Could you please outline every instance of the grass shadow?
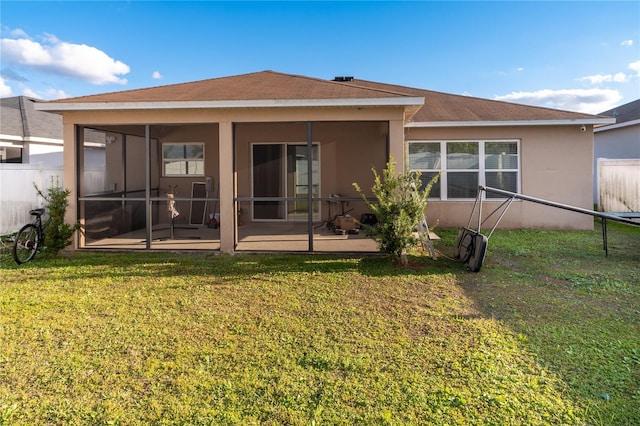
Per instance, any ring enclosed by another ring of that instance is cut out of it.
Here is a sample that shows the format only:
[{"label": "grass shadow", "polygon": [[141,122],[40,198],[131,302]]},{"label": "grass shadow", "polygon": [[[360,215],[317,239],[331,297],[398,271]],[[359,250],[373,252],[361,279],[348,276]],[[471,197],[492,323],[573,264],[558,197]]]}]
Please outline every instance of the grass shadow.
[{"label": "grass shadow", "polygon": [[595,231],[497,231],[491,239],[482,272],[475,274],[459,275],[459,281],[467,296],[472,299],[483,316],[496,319],[512,330],[525,350],[533,354],[538,363],[559,376],[567,385],[566,393],[585,411],[587,424],[640,424],[640,413],[637,409],[640,393],[640,309],[640,229],[618,224],[609,224],[609,257],[603,250],[600,223],[596,222]]}]

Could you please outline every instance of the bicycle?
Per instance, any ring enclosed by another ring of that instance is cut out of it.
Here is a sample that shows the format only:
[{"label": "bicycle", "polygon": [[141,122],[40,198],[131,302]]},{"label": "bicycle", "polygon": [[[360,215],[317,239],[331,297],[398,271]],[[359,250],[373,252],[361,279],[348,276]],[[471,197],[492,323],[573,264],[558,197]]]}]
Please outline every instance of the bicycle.
[{"label": "bicycle", "polygon": [[38,248],[44,245],[44,230],[42,220],[42,216],[45,211],[44,207],[29,211],[34,218],[33,222],[25,225],[19,230],[15,237],[13,248],[13,257],[16,263],[19,264],[25,263],[33,259],[37,252]]}]

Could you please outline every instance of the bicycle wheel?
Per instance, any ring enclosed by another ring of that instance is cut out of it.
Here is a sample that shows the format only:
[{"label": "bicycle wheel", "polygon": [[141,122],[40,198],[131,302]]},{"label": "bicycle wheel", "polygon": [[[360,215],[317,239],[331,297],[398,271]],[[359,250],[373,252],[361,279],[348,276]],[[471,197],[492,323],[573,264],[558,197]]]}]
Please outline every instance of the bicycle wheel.
[{"label": "bicycle wheel", "polygon": [[37,227],[33,224],[27,224],[20,229],[15,238],[13,249],[13,257],[17,264],[21,264],[33,259],[37,251],[39,243]]}]

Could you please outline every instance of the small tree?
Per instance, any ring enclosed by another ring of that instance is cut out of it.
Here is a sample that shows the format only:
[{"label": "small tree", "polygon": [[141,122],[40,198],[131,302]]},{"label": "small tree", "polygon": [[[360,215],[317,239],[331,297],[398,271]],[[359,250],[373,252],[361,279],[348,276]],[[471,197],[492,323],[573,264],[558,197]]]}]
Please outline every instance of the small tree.
[{"label": "small tree", "polygon": [[70,225],[64,222],[66,211],[69,204],[68,197],[70,194],[70,190],[62,188],[58,184],[53,185],[44,192],[38,188],[34,182],[34,186],[37,192],[47,203],[45,207],[48,215],[48,217],[44,223],[45,235],[45,253],[55,255],[61,250],[71,244],[73,233],[79,228],[79,224]]},{"label": "small tree", "polygon": [[427,199],[433,185],[440,175],[436,175],[426,187],[422,189],[421,172],[411,172],[397,173],[395,169],[395,163],[392,156],[381,176],[373,167],[374,184],[371,190],[377,202],[370,202],[357,183],[353,183],[354,187],[363,198],[369,208],[376,216],[378,220],[377,224],[365,228],[378,244],[381,251],[395,255],[404,266],[408,265],[407,252],[418,244],[419,240],[414,234],[421,220],[424,220],[424,215],[427,205]]}]

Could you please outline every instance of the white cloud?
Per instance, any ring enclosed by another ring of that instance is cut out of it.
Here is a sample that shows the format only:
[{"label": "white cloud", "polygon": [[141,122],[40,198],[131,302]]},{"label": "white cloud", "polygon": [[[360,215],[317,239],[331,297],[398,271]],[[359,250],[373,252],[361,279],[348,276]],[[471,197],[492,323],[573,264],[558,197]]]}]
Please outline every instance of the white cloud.
[{"label": "white cloud", "polygon": [[129,73],[129,66],[110,57],[104,52],[96,48],[83,44],[76,44],[61,41],[51,34],[45,34],[41,43],[25,38],[2,38],[0,49],[2,53],[2,59],[3,63],[23,66],[42,71],[70,77],[98,85],[111,83],[126,84],[127,80],[119,76]]},{"label": "white cloud", "polygon": [[622,72],[618,72],[620,73],[616,73],[613,77],[613,81],[619,83],[626,83],[630,81],[631,76],[628,75]]},{"label": "white cloud", "polygon": [[599,84],[604,82],[611,81],[611,76],[610,74],[608,75],[595,75],[583,77],[578,79],[580,81],[588,81],[592,84]]},{"label": "white cloud", "polygon": [[622,95],[617,90],[593,88],[594,89],[572,89],[552,90],[546,89],[533,92],[515,92],[505,95],[493,97],[497,100],[551,108],[595,114],[615,107],[622,98]]},{"label": "white cloud", "polygon": [[37,91],[23,85],[22,90],[22,94],[25,96],[46,100],[50,100],[61,99],[71,97],[62,90],[51,89],[45,90],[47,91],[41,92]]},{"label": "white cloud", "polygon": [[592,84],[599,84],[607,82],[626,83],[630,81],[630,76],[622,72],[614,74],[607,74],[603,75],[601,74],[583,77],[578,79],[580,81],[588,81]]},{"label": "white cloud", "polygon": [[14,30],[10,30],[10,34],[12,37],[19,38],[28,38],[28,35],[21,29],[12,29]]},{"label": "white cloud", "polygon": [[630,69],[636,73],[636,77],[640,77],[640,60],[639,60],[629,64],[628,67]]},{"label": "white cloud", "polygon": [[633,40],[629,39],[630,40],[624,40],[622,43],[621,41],[621,46],[632,46],[633,44]]},{"label": "white cloud", "polygon": [[0,97],[7,97],[12,96],[12,90],[11,86],[7,85],[5,82],[4,78],[0,77]]},{"label": "white cloud", "polygon": [[163,78],[163,77],[159,71],[154,71],[152,75],[152,78],[158,80]]}]

